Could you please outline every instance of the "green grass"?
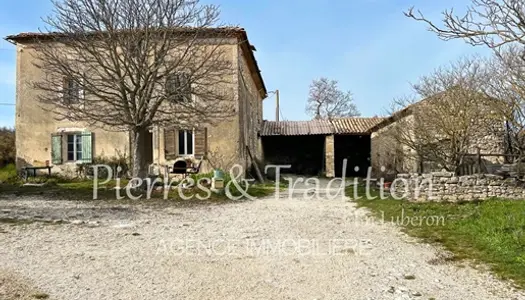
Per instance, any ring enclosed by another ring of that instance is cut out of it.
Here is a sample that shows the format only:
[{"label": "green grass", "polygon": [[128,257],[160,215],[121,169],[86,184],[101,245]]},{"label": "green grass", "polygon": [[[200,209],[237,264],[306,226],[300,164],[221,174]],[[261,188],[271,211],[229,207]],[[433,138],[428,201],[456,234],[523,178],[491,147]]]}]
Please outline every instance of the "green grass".
[{"label": "green grass", "polygon": [[10,164],[2,168],[0,168],[0,182],[11,182],[17,178],[17,172],[16,168],[14,164]]},{"label": "green grass", "polygon": [[[0,197],[21,196],[38,196],[44,198],[63,200],[93,200],[93,180],[67,180],[63,178],[57,178],[53,177],[49,178],[42,176],[32,181],[39,183],[44,183],[46,186],[24,186],[19,182],[8,184],[0,184]],[[196,196],[208,197],[205,192],[197,188],[184,189],[184,196],[193,196],[193,198],[188,200],[182,198],[179,194],[178,189],[170,190],[168,194],[168,200],[178,202],[176,201],[196,202],[194,201],[209,202],[211,201],[224,202],[230,201],[224,193],[219,194],[213,193],[205,200],[199,200]],[[116,181],[113,180],[105,184],[98,183],[97,199],[104,200],[117,200]],[[262,197],[273,194],[274,190],[274,185],[268,184],[254,184],[249,187],[247,193],[254,197]],[[121,180],[120,185],[121,189],[120,196],[126,197],[119,202],[134,202],[128,198],[125,188],[128,183],[128,180]],[[164,191],[161,189],[152,191],[150,200],[164,200]],[[234,197],[243,195],[231,184],[231,190]],[[143,192],[144,197],[140,200],[146,200],[146,192]],[[137,195],[141,192],[135,191],[132,195]],[[173,187],[177,187],[174,183]]]},{"label": "green grass", "polygon": [[[525,201],[516,201],[496,199],[478,202],[460,203],[415,203],[390,199],[382,200],[362,200],[355,200],[359,207],[365,207],[371,209],[375,216],[387,222],[394,222],[402,227],[406,233],[432,243],[438,243],[454,254],[453,260],[467,259],[482,262],[489,266],[491,270],[504,279],[512,280],[518,287],[525,288]],[[397,220],[402,217],[409,218],[434,218],[432,222],[417,222],[410,224]],[[352,197],[353,193],[350,187],[346,194]],[[361,195],[362,190],[358,190]]]}]

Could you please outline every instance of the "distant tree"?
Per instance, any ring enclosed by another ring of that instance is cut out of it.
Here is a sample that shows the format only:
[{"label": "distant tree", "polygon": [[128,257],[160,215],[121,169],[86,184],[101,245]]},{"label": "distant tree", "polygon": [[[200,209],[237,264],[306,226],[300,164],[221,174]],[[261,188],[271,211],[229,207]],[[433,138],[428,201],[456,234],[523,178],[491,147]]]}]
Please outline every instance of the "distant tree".
[{"label": "distant tree", "polygon": [[33,86],[42,92],[39,100],[60,119],[83,122],[109,130],[129,132],[132,142],[133,177],[145,178],[148,168],[145,155],[148,131],[154,126],[190,126],[195,127],[228,117],[232,111],[229,90],[223,87],[231,83],[232,61],[228,46],[239,43],[239,33],[236,28],[222,27],[218,24],[220,11],[216,5],[201,4],[199,0],[52,0],[54,7],[52,15],[44,20],[49,34],[35,43],[37,66],[45,75]]},{"label": "distant tree", "polygon": [[328,79],[323,77],[313,81],[310,86],[309,97],[307,101],[306,112],[315,119],[329,119],[341,117],[352,117],[360,115],[355,104],[354,103],[352,93],[349,91],[341,91],[338,86],[338,81]]},{"label": "distant tree", "polygon": [[0,127],[0,167],[10,163],[14,163],[16,159],[15,140],[15,130],[10,128],[4,127]]}]

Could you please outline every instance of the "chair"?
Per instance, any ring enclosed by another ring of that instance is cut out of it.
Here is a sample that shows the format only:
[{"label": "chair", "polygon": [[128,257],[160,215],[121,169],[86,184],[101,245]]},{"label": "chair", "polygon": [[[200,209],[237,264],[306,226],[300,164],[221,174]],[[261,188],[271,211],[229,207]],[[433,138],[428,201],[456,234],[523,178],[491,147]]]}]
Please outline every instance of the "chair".
[{"label": "chair", "polygon": [[193,174],[198,174],[200,171],[200,169],[204,160],[205,159],[201,159],[196,167],[194,166],[193,166],[190,168],[188,173]]}]

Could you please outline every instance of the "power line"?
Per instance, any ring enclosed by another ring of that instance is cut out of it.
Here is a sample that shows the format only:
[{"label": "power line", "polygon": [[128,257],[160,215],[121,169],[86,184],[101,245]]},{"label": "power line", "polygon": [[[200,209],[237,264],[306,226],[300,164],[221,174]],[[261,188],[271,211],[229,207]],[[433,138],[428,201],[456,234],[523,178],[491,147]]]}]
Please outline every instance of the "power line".
[{"label": "power line", "polygon": [[0,103],[0,105],[7,106],[14,106],[17,104],[11,103]]},{"label": "power line", "polygon": [[279,112],[282,120],[285,121],[287,120],[285,119],[282,112],[280,108],[279,107]]}]

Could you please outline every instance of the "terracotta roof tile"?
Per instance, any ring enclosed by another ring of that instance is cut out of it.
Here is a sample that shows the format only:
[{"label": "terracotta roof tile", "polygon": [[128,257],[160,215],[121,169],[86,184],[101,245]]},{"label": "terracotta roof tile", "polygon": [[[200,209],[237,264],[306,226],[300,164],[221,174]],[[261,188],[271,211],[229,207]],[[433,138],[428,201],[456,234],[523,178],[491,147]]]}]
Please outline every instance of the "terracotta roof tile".
[{"label": "terracotta roof tile", "polygon": [[278,122],[272,121],[264,121],[261,132],[261,136],[265,136],[282,135],[286,136],[299,135],[319,135],[342,134],[368,134],[370,129],[380,123],[384,118],[373,117],[371,118],[342,118],[330,120],[293,121],[282,121]]}]

